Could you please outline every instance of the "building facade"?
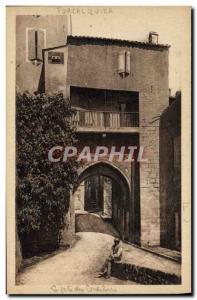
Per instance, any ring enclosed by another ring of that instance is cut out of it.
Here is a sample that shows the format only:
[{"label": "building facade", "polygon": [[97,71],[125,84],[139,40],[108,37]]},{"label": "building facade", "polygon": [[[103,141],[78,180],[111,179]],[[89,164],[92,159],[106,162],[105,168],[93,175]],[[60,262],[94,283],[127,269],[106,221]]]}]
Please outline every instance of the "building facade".
[{"label": "building facade", "polygon": [[[140,162],[129,162],[117,159],[110,161],[108,155],[103,156],[96,162],[87,162],[79,169],[79,181],[71,196],[69,213],[65,216],[67,225],[63,233],[62,244],[71,244],[75,233],[75,209],[93,211],[103,209],[102,213],[110,217],[120,234],[122,239],[145,246],[161,245],[160,182],[159,153],[159,118],[163,111],[168,105],[168,92],[169,88],[168,77],[168,62],[169,46],[155,43],[150,40],[146,43],[142,42],[120,40],[89,37],[66,36],[65,21],[64,17],[54,19],[52,24],[49,16],[46,23],[44,17],[36,16],[40,23],[29,24],[19,21],[18,30],[20,37],[16,51],[21,52],[17,66],[16,81],[20,92],[25,90],[51,93],[56,92],[62,92],[76,110],[76,114],[72,121],[75,126],[80,146],[101,146],[112,147],[129,146],[144,147],[144,155],[148,161]],[[94,199],[94,203],[89,203],[87,199]],[[39,51],[42,47],[42,57]],[[92,189],[93,185],[99,189]],[[25,54],[28,59],[24,60]],[[102,198],[102,202],[97,201]]]},{"label": "building facade", "polygon": [[161,237],[161,245],[164,247],[174,249],[180,251],[181,249],[181,96],[180,92],[177,92],[175,97],[170,97],[170,101],[169,105],[160,117],[160,197]]},{"label": "building facade", "polygon": [[66,43],[67,29],[67,16],[47,16],[31,15],[33,16],[25,15],[23,16],[19,15],[16,18],[16,88],[21,92],[27,91],[32,92],[43,89],[43,63],[42,50],[47,47],[47,48],[52,47],[59,46]]}]

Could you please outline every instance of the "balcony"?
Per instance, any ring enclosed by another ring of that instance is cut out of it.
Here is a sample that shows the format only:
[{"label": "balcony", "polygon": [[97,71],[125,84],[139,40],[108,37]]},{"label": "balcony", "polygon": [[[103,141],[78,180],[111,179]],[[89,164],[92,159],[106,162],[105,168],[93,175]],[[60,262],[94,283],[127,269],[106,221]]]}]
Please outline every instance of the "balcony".
[{"label": "balcony", "polygon": [[104,111],[82,110],[76,110],[76,114],[72,118],[73,125],[76,127],[77,131],[86,132],[138,132],[139,122],[139,112],[120,112]]}]

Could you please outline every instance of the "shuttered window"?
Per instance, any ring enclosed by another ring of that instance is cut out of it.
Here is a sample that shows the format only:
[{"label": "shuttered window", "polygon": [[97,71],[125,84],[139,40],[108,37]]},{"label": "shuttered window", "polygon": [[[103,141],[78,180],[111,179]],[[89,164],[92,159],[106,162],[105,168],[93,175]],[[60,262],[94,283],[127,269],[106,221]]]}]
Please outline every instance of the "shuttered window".
[{"label": "shuttered window", "polygon": [[130,57],[131,55],[129,51],[121,51],[120,53],[119,51],[118,60],[118,73],[122,76],[124,77],[130,74],[130,68],[131,62]]}]

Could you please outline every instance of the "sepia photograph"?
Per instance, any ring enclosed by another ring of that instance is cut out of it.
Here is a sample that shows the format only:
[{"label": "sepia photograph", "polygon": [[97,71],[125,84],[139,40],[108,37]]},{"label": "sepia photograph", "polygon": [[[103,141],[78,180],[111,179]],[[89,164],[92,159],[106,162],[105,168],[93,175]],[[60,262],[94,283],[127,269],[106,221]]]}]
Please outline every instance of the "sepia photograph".
[{"label": "sepia photograph", "polygon": [[191,106],[191,7],[183,6],[126,6],[70,6],[40,6],[24,7],[7,7],[7,294],[110,294],[172,294],[191,293]]}]

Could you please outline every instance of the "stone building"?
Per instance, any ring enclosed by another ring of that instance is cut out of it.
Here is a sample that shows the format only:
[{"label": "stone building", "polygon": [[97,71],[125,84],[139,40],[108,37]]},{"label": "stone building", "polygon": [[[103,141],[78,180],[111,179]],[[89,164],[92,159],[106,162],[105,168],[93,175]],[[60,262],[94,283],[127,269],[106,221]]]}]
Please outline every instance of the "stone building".
[{"label": "stone building", "polygon": [[19,19],[17,29],[17,65],[16,80],[19,91],[29,91],[52,92],[62,91],[76,110],[76,114],[73,121],[76,126],[80,147],[87,145],[93,147],[97,146],[116,147],[143,146],[145,150],[144,154],[147,160],[143,162],[127,162],[117,159],[110,162],[107,155],[96,162],[87,162],[79,171],[79,181],[71,197],[69,214],[66,216],[67,224],[63,234],[63,244],[71,244],[75,231],[75,209],[100,212],[103,217],[111,218],[114,225],[124,240],[146,246],[160,245],[161,240],[160,183],[159,154],[159,118],[163,111],[168,105],[168,83],[168,63],[169,45],[158,44],[158,36],[155,42],[150,36],[147,42],[67,35],[65,26],[66,20],[64,16],[33,16],[28,20]]},{"label": "stone building", "polygon": [[161,245],[164,247],[179,250],[181,249],[181,96],[180,92],[177,92],[175,97],[170,97],[169,105],[160,117],[160,195],[161,239]]}]

